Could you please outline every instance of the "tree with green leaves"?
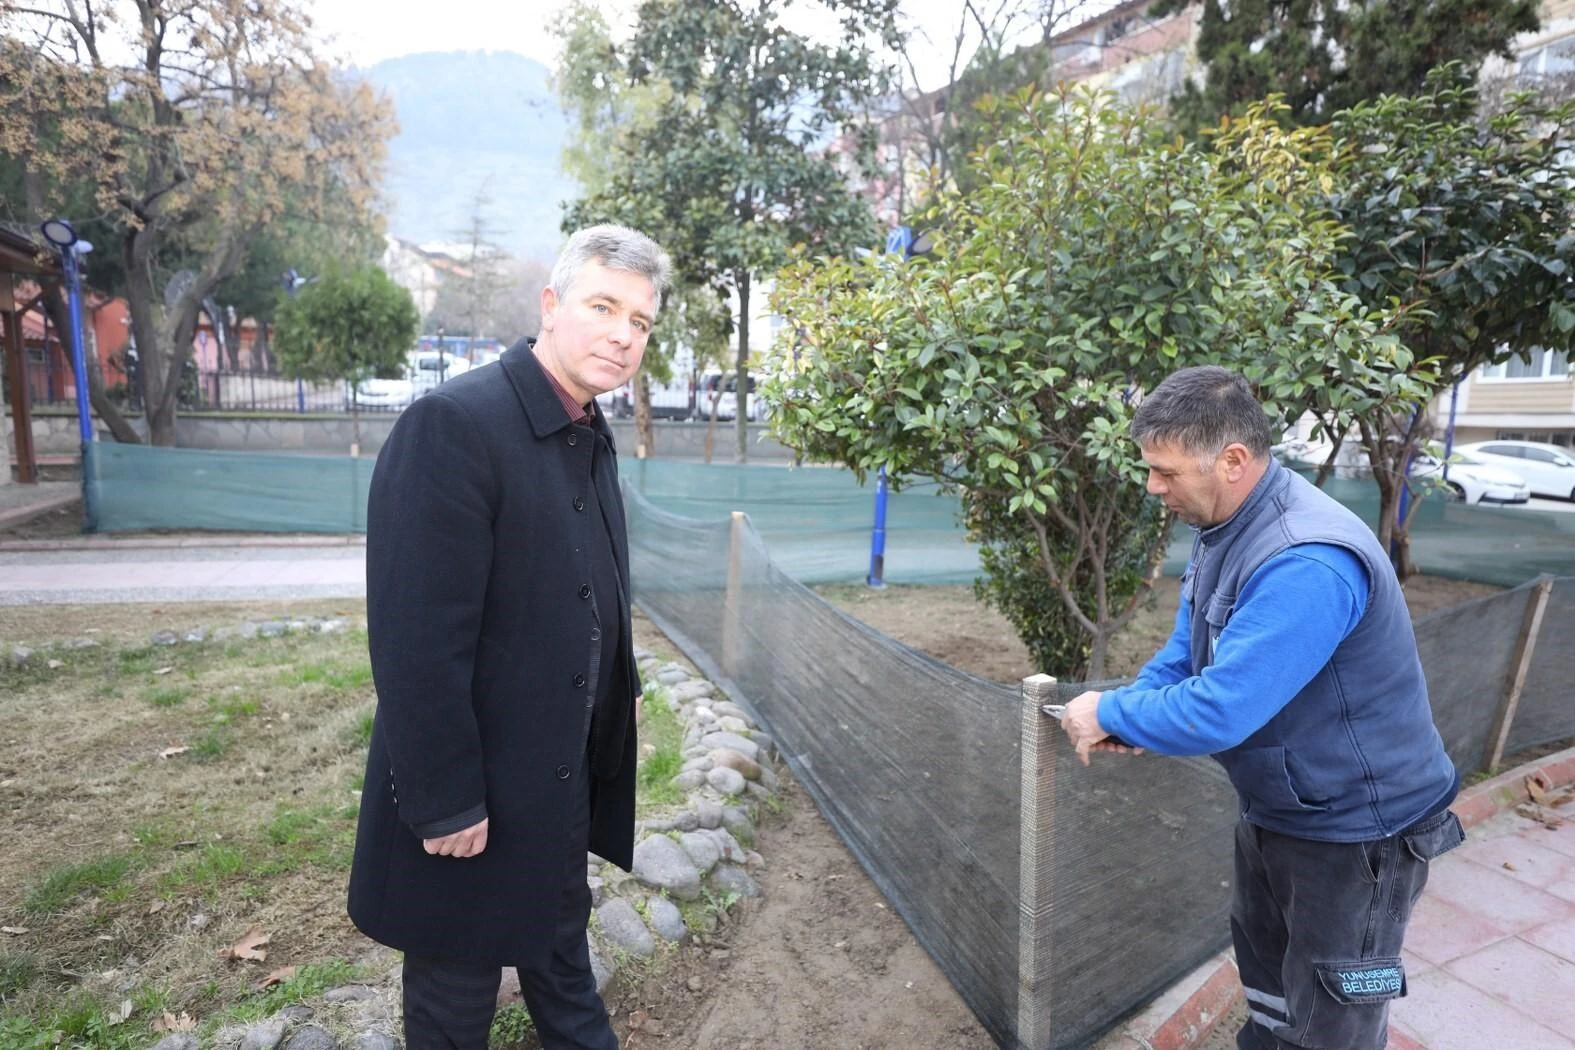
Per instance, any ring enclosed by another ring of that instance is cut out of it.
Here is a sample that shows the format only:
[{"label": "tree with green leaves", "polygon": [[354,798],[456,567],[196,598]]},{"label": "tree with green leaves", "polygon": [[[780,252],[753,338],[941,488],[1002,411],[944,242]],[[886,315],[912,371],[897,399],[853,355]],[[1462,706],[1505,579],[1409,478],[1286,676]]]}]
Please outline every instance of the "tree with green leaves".
[{"label": "tree with green leaves", "polygon": [[354,435],[351,455],[359,455],[360,437],[356,391],[361,382],[374,377],[393,378],[404,374],[406,359],[418,336],[419,314],[408,291],[394,283],[378,266],[362,266],[346,271],[333,269],[286,300],[279,309],[273,348],[282,366],[291,376],[310,381],[344,380],[350,389]]},{"label": "tree with green leaves", "polygon": [[1151,114],[1108,103],[1104,96],[1059,93],[983,103],[994,143],[976,158],[978,189],[943,194],[937,204],[938,242],[933,254],[906,262],[887,256],[854,261],[803,257],[779,279],[778,309],[800,335],[796,365],[786,352],[773,361],[766,387],[778,436],[813,460],[843,462],[861,475],[884,466],[895,484],[926,477],[961,490],[969,519],[985,548],[986,594],[1000,606],[1041,664],[1063,674],[1102,676],[1111,637],[1135,612],[1160,570],[1171,520],[1141,498],[1145,471],[1125,431],[1136,399],[1180,366],[1217,362],[1247,375],[1282,422],[1313,408],[1347,420],[1368,399],[1419,393],[1388,310],[1371,310],[1337,287],[1331,269],[1342,231],[1321,209],[1329,182],[1327,133],[1314,129],[1284,130],[1270,109],[1255,110],[1221,136],[1213,151],[1167,139]]},{"label": "tree with green leaves", "polygon": [[[1333,113],[1381,95],[1411,95],[1424,91],[1428,70],[1457,59],[1474,75],[1487,55],[1512,56],[1511,43],[1516,35],[1539,28],[1538,0],[1232,0],[1205,0],[1196,51],[1208,69],[1203,87],[1191,84],[1172,104],[1173,116],[1181,126],[1197,130],[1272,94],[1283,94],[1291,120],[1305,124],[1325,123]],[[1194,0],[1161,0],[1153,9],[1157,15],[1179,12]]]},{"label": "tree with green leaves", "polygon": [[[1470,69],[1456,62],[1434,71],[1415,97],[1385,96],[1333,115],[1332,129],[1337,153],[1335,191],[1327,198],[1333,217],[1351,231],[1335,262],[1344,288],[1375,308],[1394,301],[1406,310],[1396,333],[1410,350],[1410,376],[1434,399],[1478,368],[1543,348],[1569,353],[1575,347],[1575,187],[1569,175],[1568,150],[1575,119],[1575,103],[1548,104],[1532,92],[1508,95],[1497,113],[1484,121],[1478,119],[1478,89]],[[1430,419],[1409,397],[1401,403],[1377,400],[1357,416],[1354,431],[1368,457],[1380,495],[1379,539],[1389,547],[1402,580],[1412,572],[1407,521],[1400,512],[1410,459],[1429,434]],[[1347,429],[1326,419],[1322,428],[1338,442]]]},{"label": "tree with green leaves", "polygon": [[869,204],[849,186],[848,169],[865,170],[873,157],[873,103],[889,86],[875,47],[891,41],[896,0],[819,0],[814,6],[840,23],[843,35],[833,43],[818,42],[782,23],[792,0],[643,0],[633,34],[606,57],[601,77],[651,89],[652,113],[617,136],[605,157],[606,179],[568,209],[565,230],[600,221],[622,221],[646,231],[671,252],[683,283],[709,286],[737,302],[735,358],[739,393],[736,458],[747,459],[749,336],[755,281],[776,271],[795,245],[837,255],[876,245],[878,236]]}]

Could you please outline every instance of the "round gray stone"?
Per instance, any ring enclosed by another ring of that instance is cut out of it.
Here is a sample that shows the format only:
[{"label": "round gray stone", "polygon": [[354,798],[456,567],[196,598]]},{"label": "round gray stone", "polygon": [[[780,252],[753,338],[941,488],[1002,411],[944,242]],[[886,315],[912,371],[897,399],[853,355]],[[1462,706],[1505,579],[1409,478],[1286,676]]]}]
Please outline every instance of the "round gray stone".
[{"label": "round gray stone", "polygon": [[150,639],[151,644],[158,646],[173,646],[179,643],[179,636],[173,631],[166,630],[154,633]]},{"label": "round gray stone", "polygon": [[749,723],[743,719],[732,716],[724,715],[717,718],[717,726],[719,730],[741,734],[747,733],[750,728]]},{"label": "round gray stone", "polygon": [[704,774],[705,781],[718,791],[725,795],[737,795],[745,790],[747,782],[742,774],[733,769],[725,767],[717,767]]},{"label": "round gray stone", "polygon": [[286,1025],[285,1019],[277,1015],[254,1024],[247,1029],[240,1043],[240,1050],[274,1050],[282,1040]]},{"label": "round gray stone", "polygon": [[672,687],[671,695],[681,703],[688,703],[697,699],[711,697],[715,692],[714,686],[709,682],[702,679],[694,679],[682,682]]},{"label": "round gray stone", "polygon": [[721,826],[723,815],[723,807],[717,803],[709,800],[699,800],[696,805],[695,811],[701,828],[715,828]]},{"label": "round gray stone", "polygon": [[722,807],[721,825],[734,835],[741,835],[747,839],[752,839],[754,834],[754,825],[748,814],[744,809],[734,806]]},{"label": "round gray stone", "polygon": [[284,1044],[283,1050],[338,1050],[334,1037],[326,1030],[316,1025],[306,1025],[292,1034]]},{"label": "round gray stone", "polygon": [[400,1050],[400,1043],[389,1034],[374,1030],[363,1032],[357,1035],[355,1041],[355,1050]]},{"label": "round gray stone", "polygon": [[779,790],[780,785],[780,781],[776,773],[767,765],[763,763],[759,765],[761,774],[759,780],[760,785],[770,792],[775,793]]},{"label": "round gray stone", "polygon": [[648,836],[636,845],[633,854],[633,876],[645,885],[665,890],[670,894],[684,900],[696,900],[700,895],[700,872],[679,844],[664,836]]},{"label": "round gray stone", "polygon": [[714,706],[716,713],[721,716],[730,716],[750,723],[750,716],[740,707],[730,701],[719,701]]},{"label": "round gray stone", "polygon": [[719,721],[717,716],[710,708],[697,706],[693,710],[691,716],[696,723],[704,726],[708,726]]},{"label": "round gray stone", "polygon": [[719,849],[720,855],[720,860],[732,864],[744,864],[747,858],[747,853],[730,832],[724,829],[715,829],[705,833],[710,836]]},{"label": "round gray stone", "polygon": [[702,873],[711,870],[722,858],[722,845],[713,837],[714,833],[697,831],[681,834],[679,841],[680,846]]},{"label": "round gray stone", "polygon": [[709,771],[714,765],[713,761],[708,754],[703,756],[694,758],[687,759],[681,768],[681,772],[687,772],[693,770],[697,770],[703,773]]},{"label": "round gray stone", "polygon": [[658,672],[656,677],[658,682],[663,685],[672,686],[685,682],[689,679],[688,673],[680,669],[666,669]]},{"label": "round gray stone", "polygon": [[637,912],[628,901],[616,898],[607,901],[596,910],[602,933],[610,943],[638,956],[649,957],[655,953],[655,944],[651,934]]},{"label": "round gray stone", "polygon": [[707,749],[731,749],[739,752],[753,760],[758,760],[759,748],[753,741],[735,733],[723,732],[711,732],[702,737],[700,741]]},{"label": "round gray stone", "polygon": [[673,823],[675,829],[681,832],[692,832],[699,828],[700,824],[698,815],[693,811],[685,811],[675,817]]},{"label": "round gray stone", "polygon": [[673,777],[671,783],[681,790],[687,792],[696,790],[706,783],[708,774],[697,770],[690,770]]},{"label": "round gray stone", "polygon": [[166,1036],[154,1045],[152,1050],[197,1050],[199,1044],[196,1036],[186,1033],[179,1033]]},{"label": "round gray stone", "polygon": [[603,901],[605,897],[605,884],[603,879],[599,876],[588,876],[587,883],[590,892],[593,907],[599,906]]},{"label": "round gray stone", "polygon": [[325,991],[322,996],[324,1002],[339,1003],[360,1001],[376,997],[376,990],[365,985],[352,984],[338,987]]},{"label": "round gray stone", "polygon": [[592,943],[590,947],[590,962],[596,987],[598,993],[602,993],[616,972],[616,968],[608,961],[604,959],[596,944]]},{"label": "round gray stone", "polygon": [[657,895],[649,898],[647,902],[647,911],[652,929],[660,936],[669,941],[678,942],[683,940],[689,935],[680,909],[666,897]]},{"label": "round gray stone", "polygon": [[717,890],[723,893],[735,892],[741,897],[759,897],[761,893],[758,883],[742,868],[732,865],[722,865],[712,872],[710,878],[711,885]]}]

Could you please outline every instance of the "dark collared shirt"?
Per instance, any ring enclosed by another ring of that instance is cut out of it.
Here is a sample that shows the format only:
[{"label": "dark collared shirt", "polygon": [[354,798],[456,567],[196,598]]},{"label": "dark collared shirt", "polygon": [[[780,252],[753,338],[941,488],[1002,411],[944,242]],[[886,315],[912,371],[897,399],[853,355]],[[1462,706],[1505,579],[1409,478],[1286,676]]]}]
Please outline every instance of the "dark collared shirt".
[{"label": "dark collared shirt", "polygon": [[573,424],[590,425],[591,419],[591,414],[587,407],[578,403],[574,397],[563,387],[550,371],[543,367],[543,371]]}]

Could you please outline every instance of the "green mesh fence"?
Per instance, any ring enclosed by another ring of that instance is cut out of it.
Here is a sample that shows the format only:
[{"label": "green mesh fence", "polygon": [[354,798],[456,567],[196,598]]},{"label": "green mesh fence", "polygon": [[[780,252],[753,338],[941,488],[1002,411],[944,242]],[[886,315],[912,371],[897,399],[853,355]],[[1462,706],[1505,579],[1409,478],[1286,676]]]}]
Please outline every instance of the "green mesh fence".
[{"label": "green mesh fence", "polygon": [[[92,446],[85,484],[95,487],[100,530],[183,529],[307,532],[363,532],[366,492],[374,460],[342,457],[168,449],[101,443]],[[621,467],[625,483],[656,506],[683,517],[717,521],[733,511],[746,512],[781,570],[803,583],[861,581],[868,572],[874,509],[874,483],[859,484],[850,471],[838,468],[716,464],[683,461],[626,459]],[[1424,498],[1413,517],[1413,557],[1424,572],[1512,587],[1541,573],[1575,575],[1575,513],[1468,506],[1433,497]],[[971,582],[979,573],[978,551],[961,528],[959,501],[930,483],[916,483],[890,495],[886,520],[885,579],[892,583],[947,584]],[[1377,491],[1370,482],[1332,477],[1325,489],[1373,525],[1377,519]],[[1190,551],[1191,531],[1178,525],[1166,564],[1167,572],[1179,574]]]},{"label": "green mesh fence", "polygon": [[375,460],[362,458],[172,449],[112,443],[89,444],[83,485],[90,489],[101,532],[161,529],[200,529],[273,532],[364,532],[368,487]]},{"label": "green mesh fence", "polygon": [[[1105,1030],[1225,946],[1236,798],[1220,767],[1211,760],[1102,756],[1085,768],[1076,761],[1057,725],[1046,726],[1037,704],[1113,683],[1059,682],[1045,695],[974,677],[882,635],[825,602],[777,564],[771,545],[747,518],[696,520],[668,513],[632,490],[628,496],[632,577],[638,606],[729,696],[752,711],[831,824],[1000,1046],[1017,1050],[1068,1050],[1090,1046]],[[1418,646],[1443,741],[1463,776],[1482,770],[1500,735],[1516,747],[1575,735],[1575,708],[1566,685],[1575,674],[1575,648],[1567,643],[1575,608],[1575,577],[1524,585],[1434,614],[1416,623]],[[1517,661],[1526,663],[1525,688],[1512,718],[1508,691]],[[1526,637],[1534,620],[1542,626],[1534,645]],[[1527,616],[1541,599],[1542,617]]]}]

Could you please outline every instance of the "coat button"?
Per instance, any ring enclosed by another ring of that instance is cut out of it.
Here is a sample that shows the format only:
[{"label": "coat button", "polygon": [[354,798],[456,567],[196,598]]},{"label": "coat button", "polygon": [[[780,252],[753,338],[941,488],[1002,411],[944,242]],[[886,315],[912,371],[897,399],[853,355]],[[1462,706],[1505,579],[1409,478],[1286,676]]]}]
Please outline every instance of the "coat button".
[{"label": "coat button", "polygon": [[592,628],[590,635],[591,641],[599,641],[601,638],[601,632],[599,628]]},{"label": "coat button", "polygon": [[586,680],[584,674],[576,674],[573,679],[573,685],[577,688],[584,687]]},{"label": "coat button", "polygon": [[583,498],[577,496],[573,500],[573,506],[576,511],[583,511],[585,505]]},{"label": "coat button", "polygon": [[577,435],[571,432],[567,437],[567,442],[570,447],[577,445]]},{"label": "coat button", "polygon": [[565,780],[569,778],[570,774],[570,769],[565,765],[559,765],[554,772],[559,780]]},{"label": "coat button", "polygon": [[587,584],[583,584],[579,589],[578,594],[583,599],[589,598],[591,594],[591,587]]}]

